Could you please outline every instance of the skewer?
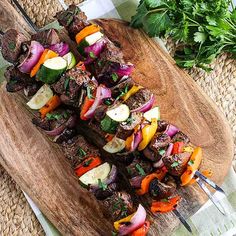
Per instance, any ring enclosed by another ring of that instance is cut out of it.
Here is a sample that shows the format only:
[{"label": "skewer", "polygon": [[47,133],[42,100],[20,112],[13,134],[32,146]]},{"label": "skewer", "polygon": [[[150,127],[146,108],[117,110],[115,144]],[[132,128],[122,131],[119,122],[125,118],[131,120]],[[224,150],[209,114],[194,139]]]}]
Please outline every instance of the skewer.
[{"label": "skewer", "polygon": [[196,171],[195,174],[196,176],[200,178],[200,179],[204,181],[213,188],[217,191],[221,192],[221,193],[225,194],[224,190],[221,188],[211,180],[209,179],[200,172],[198,171]]},{"label": "skewer", "polygon": [[225,209],[224,208],[216,197],[216,196],[211,194],[211,193],[204,183],[201,181],[203,180],[198,177],[196,180],[201,189],[205,192],[208,197],[220,212],[224,215],[226,215]]},{"label": "skewer", "polygon": [[17,0],[12,0],[16,7],[21,13],[26,22],[30,25],[35,32],[38,32],[39,30],[37,27],[32,21],[25,11],[18,2]]},{"label": "skewer", "polygon": [[178,210],[174,209],[173,212],[178,218],[180,221],[189,232],[192,233],[192,231],[191,227],[179,212]]}]

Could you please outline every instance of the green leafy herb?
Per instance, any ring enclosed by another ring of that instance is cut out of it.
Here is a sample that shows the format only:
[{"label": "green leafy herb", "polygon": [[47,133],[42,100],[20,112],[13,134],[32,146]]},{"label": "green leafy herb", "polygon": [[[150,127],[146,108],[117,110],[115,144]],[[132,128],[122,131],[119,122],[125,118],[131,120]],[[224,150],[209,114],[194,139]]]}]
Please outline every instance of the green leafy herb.
[{"label": "green leafy herb", "polygon": [[176,161],[172,163],[171,166],[172,167],[174,168],[175,167],[179,166],[179,162],[177,161]]},{"label": "green leafy herb", "polygon": [[116,82],[117,82],[118,78],[118,75],[116,73],[112,73],[111,76],[113,81]]},{"label": "green leafy herb", "polygon": [[102,179],[98,179],[98,185],[100,189],[105,190],[107,189],[107,184],[104,183],[100,180]]},{"label": "green leafy herb", "polygon": [[138,164],[136,164],[135,167],[139,173],[140,175],[145,176],[146,174],[143,168]]},{"label": "green leafy herb", "polygon": [[189,164],[190,166],[194,164],[194,162],[195,161],[191,160],[188,162],[188,166]]},{"label": "green leafy herb", "polygon": [[117,100],[126,94],[129,90],[129,86],[127,85],[123,88],[125,89],[122,89],[120,95],[115,99]]},{"label": "green leafy herb", "polygon": [[126,167],[128,174],[131,174],[132,172],[132,170],[128,167]]},{"label": "green leafy herb", "polygon": [[81,158],[84,158],[82,157],[86,156],[87,153],[80,147],[79,147],[77,151],[77,155]]},{"label": "green leafy herb", "polygon": [[46,115],[46,119],[49,120],[58,120],[62,118],[62,114],[58,114],[54,113],[55,114],[47,113]]},{"label": "green leafy herb", "polygon": [[127,125],[131,125],[135,119],[133,117],[129,117],[125,122]]},{"label": "green leafy herb", "polygon": [[93,53],[95,52],[90,51],[89,54],[90,58],[95,59],[97,58],[95,54]]},{"label": "green leafy herb", "polygon": [[112,231],[112,236],[117,236],[119,234],[116,232]]},{"label": "green leafy herb", "polygon": [[91,90],[90,86],[87,86],[86,91],[87,89],[87,96],[89,99],[94,98],[92,94],[91,95]]},{"label": "green leafy herb", "polygon": [[168,202],[170,201],[166,198],[160,200],[163,202]]},{"label": "green leafy herb", "polygon": [[115,203],[112,208],[112,212],[115,213],[116,211],[120,211],[120,214],[121,218],[124,217],[126,217],[128,213],[128,211],[127,206],[121,198],[119,198]]},{"label": "green leafy herb", "polygon": [[12,50],[14,50],[16,48],[16,44],[14,42],[10,42],[8,45],[8,47]]},{"label": "green leafy herb", "polygon": [[160,149],[162,150],[159,150],[159,153],[161,156],[165,154],[165,150],[164,149]]},{"label": "green leafy herb", "polygon": [[90,160],[85,161],[83,165],[85,167],[87,167],[92,163],[93,159],[88,159]]},{"label": "green leafy herb", "polygon": [[69,89],[69,87],[70,77],[67,77],[64,82],[64,88],[67,92]]},{"label": "green leafy herb", "polygon": [[111,119],[111,118],[107,116],[106,115],[102,121],[101,120],[100,126],[101,124],[101,129],[106,132],[112,134],[116,132],[117,127],[119,123]]},{"label": "green leafy herb", "polygon": [[104,100],[104,104],[110,106],[112,104],[112,100],[109,98],[108,98]]},{"label": "green leafy herb", "polygon": [[235,58],[236,56],[236,10],[232,0],[218,0],[212,1],[184,0],[174,1],[166,0],[141,0],[136,13],[132,18],[131,22],[131,26],[135,28],[143,28],[148,34],[151,37],[157,36],[162,37],[172,37],[175,41],[180,43],[184,46],[177,50],[174,56],[177,64],[182,67],[190,68],[194,66],[200,67],[207,71],[211,70],[208,64],[212,62],[218,55],[224,52],[231,52]]}]

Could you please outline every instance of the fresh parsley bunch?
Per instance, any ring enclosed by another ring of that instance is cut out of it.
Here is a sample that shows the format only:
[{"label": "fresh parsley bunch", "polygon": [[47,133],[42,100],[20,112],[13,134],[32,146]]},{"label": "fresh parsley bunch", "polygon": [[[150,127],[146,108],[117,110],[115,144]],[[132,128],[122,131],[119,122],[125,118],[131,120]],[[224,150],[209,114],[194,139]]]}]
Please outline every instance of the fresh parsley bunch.
[{"label": "fresh parsley bunch", "polygon": [[171,36],[175,41],[183,45],[180,50],[175,52],[175,59],[177,64],[182,67],[190,68],[194,66],[200,67],[208,71],[211,69],[207,66],[216,56],[223,52],[229,52],[236,56],[236,10],[232,0],[149,0],[141,0],[136,13],[132,18],[131,22],[131,26],[135,28],[143,28],[150,37],[158,36],[163,37]]}]

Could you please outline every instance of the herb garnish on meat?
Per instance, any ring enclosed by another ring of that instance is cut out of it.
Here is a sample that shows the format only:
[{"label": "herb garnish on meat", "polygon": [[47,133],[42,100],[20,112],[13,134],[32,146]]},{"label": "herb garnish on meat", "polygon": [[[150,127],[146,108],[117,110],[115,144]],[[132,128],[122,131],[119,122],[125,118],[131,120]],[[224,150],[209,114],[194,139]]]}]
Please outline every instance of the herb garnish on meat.
[{"label": "herb garnish on meat", "polygon": [[104,183],[100,180],[102,179],[98,179],[98,185],[100,189],[105,190],[107,189],[107,184]]},{"label": "herb garnish on meat", "polygon": [[141,176],[145,176],[146,174],[143,168],[138,164],[136,164],[135,167]]}]

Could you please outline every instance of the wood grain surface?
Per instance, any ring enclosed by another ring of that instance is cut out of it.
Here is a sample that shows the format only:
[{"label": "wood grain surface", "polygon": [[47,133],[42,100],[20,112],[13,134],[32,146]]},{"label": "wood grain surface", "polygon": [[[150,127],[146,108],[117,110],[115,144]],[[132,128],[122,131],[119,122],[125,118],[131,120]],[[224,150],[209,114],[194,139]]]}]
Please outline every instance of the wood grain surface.
[{"label": "wood grain surface", "polygon": [[[110,235],[112,225],[106,217],[105,211],[91,195],[80,187],[62,153],[57,146],[53,144],[38,130],[31,124],[29,112],[25,109],[24,100],[18,95],[7,94],[3,87],[0,92],[0,129],[3,133],[0,137],[0,162],[28,195],[32,197],[35,202],[46,215],[64,235]],[[190,77],[176,66],[172,58],[141,31],[131,29],[124,22],[108,19],[96,20],[102,26],[109,37],[120,44],[126,60],[135,64],[135,70],[133,74],[134,80],[150,89],[155,94],[156,104],[160,106],[162,118],[171,121],[180,127],[182,131],[188,134],[193,144],[203,147],[204,157],[201,169],[211,168],[214,172],[212,179],[218,184],[222,183],[230,166],[233,155],[233,143],[230,129],[225,118],[210,98],[209,99]],[[196,185],[180,189],[179,194],[184,198],[180,204],[179,211],[186,217],[194,214],[207,199],[203,192]],[[153,223],[149,235],[169,235],[178,226],[179,221],[171,212],[152,219]]]}]

